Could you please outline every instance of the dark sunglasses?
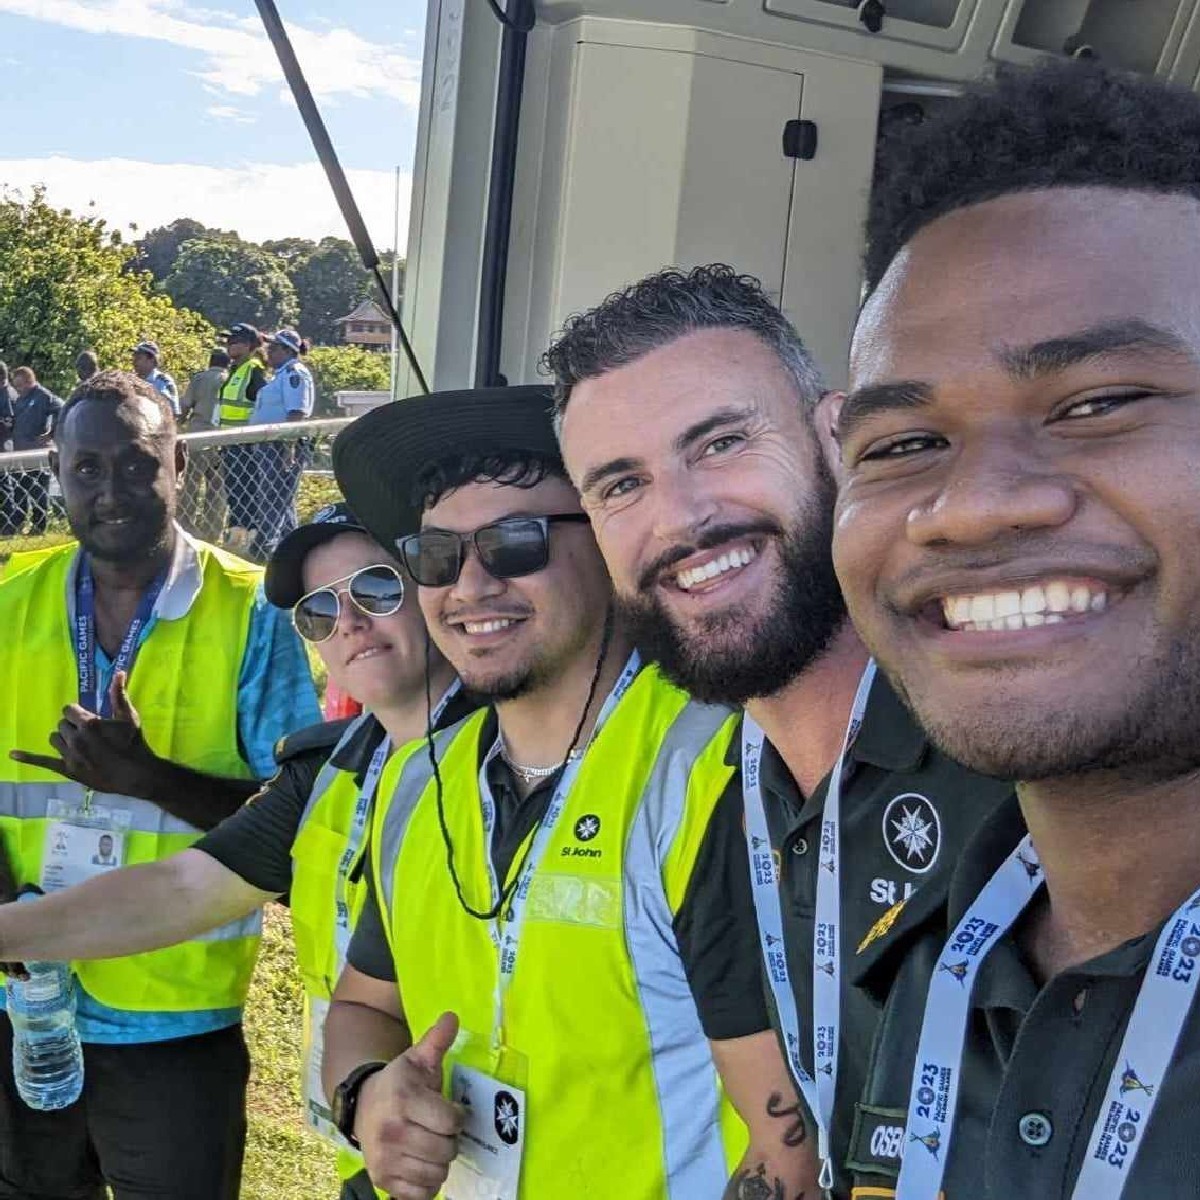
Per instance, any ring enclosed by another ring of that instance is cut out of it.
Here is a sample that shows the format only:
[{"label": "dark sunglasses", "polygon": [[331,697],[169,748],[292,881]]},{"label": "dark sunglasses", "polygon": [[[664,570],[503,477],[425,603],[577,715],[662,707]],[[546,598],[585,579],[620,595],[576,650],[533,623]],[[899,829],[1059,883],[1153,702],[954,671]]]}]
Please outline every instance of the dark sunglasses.
[{"label": "dark sunglasses", "polygon": [[545,568],[549,560],[549,526],[556,523],[585,523],[589,518],[582,512],[541,516],[508,517],[465,534],[447,530],[429,529],[397,540],[396,544],[403,562],[417,583],[425,587],[448,587],[457,581],[465,562],[467,547],[471,545],[484,569],[495,578],[504,579],[532,574]]},{"label": "dark sunglasses", "polygon": [[335,631],[340,613],[343,593],[364,614],[370,616],[385,616],[393,614],[401,608],[404,597],[404,583],[400,572],[394,566],[379,564],[361,568],[347,576],[332,582],[305,595],[292,608],[292,620],[297,633],[308,642],[319,643],[329,639]]}]

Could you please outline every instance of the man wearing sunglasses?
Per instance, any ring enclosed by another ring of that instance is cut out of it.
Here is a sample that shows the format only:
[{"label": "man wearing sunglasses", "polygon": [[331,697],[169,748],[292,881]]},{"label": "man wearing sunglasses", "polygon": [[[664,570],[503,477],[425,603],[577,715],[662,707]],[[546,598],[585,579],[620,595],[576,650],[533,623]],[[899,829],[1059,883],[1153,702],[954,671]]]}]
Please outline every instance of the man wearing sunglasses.
[{"label": "man wearing sunglasses", "polygon": [[114,871],[43,900],[0,909],[0,948],[11,957],[54,961],[127,955],[179,942],[255,912],[270,900],[287,894],[306,1000],[303,1096],[308,1124],[336,1145],[345,1200],[369,1200],[373,1194],[359,1155],[336,1135],[319,1081],[323,1019],[364,894],[361,863],[375,788],[390,748],[423,736],[427,727],[427,679],[438,725],[459,721],[474,705],[459,692],[452,668],[427,641],[424,619],[400,564],[373,541],[344,503],[328,507],[282,541],[267,565],[265,589],[271,604],[291,612],[297,631],[314,646],[332,681],[366,707],[356,720],[312,726],[283,739],[276,751],[281,769],[252,800],[189,849],[157,863]]},{"label": "man wearing sunglasses", "polygon": [[[307,660],[291,627],[262,597],[261,570],[186,535],[173,519],[187,452],[176,437],[174,416],[162,395],[131,373],[108,370],[83,382],[59,416],[52,459],[76,542],[26,559],[0,584],[0,826],[14,886],[54,891],[111,869],[86,849],[107,833],[114,857],[125,863],[153,863],[186,847],[241,805],[274,769],[273,744],[282,734],[317,719],[318,711]],[[85,1081],[82,1101],[60,1112],[35,1112],[19,1102],[13,1089],[8,1018],[0,1019],[0,1196],[81,1197],[149,1195],[215,1200],[237,1197],[245,1131],[244,1094],[249,1068],[240,1014],[258,948],[258,919],[227,921],[222,915],[217,931],[133,958],[115,954],[77,965],[77,1026],[84,1045]]]},{"label": "man wearing sunglasses", "polygon": [[612,616],[611,585],[557,451],[544,388],[513,388],[413,398],[369,413],[338,439],[334,470],[363,521],[384,544],[396,544],[417,585],[430,633],[467,686],[492,705],[425,744],[397,753],[384,774],[372,834],[371,887],[326,1027],[325,1080],[340,1129],[362,1147],[375,1186],[407,1198],[485,1194],[513,1200],[572,1194],[624,1200],[716,1200],[746,1145],[746,1131],[721,1096],[721,1082],[758,1143],[772,1143],[771,1169],[795,1182],[794,1149],[778,1137],[796,1119],[783,1061],[770,1034],[753,939],[724,938],[727,873],[746,868],[706,832],[729,773],[722,756],[730,713],[694,704],[637,659],[626,628]]}]

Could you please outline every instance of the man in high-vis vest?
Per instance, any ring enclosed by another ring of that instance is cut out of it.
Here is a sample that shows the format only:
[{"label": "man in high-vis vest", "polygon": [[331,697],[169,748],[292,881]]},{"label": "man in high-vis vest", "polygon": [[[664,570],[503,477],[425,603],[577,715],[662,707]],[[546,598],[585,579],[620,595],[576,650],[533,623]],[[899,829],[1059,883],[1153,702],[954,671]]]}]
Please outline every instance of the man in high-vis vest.
[{"label": "man in high-vis vest", "polygon": [[[231,362],[227,376],[218,393],[217,424],[221,429],[244,429],[248,426],[259,392],[269,379],[261,356],[264,336],[252,325],[240,323],[231,327],[226,336],[226,348]],[[223,446],[221,451],[227,502],[230,545],[242,552],[248,547],[252,534],[259,524],[258,476],[256,446],[248,443]]]},{"label": "man in high-vis vest", "polygon": [[[311,726],[282,739],[276,750],[280,771],[244,806],[189,848],[160,861],[109,872],[39,901],[0,908],[0,954],[8,958],[55,961],[127,955],[186,940],[253,913],[271,900],[287,894],[306,1004],[302,1090],[307,1124],[335,1146],[343,1200],[374,1200],[360,1155],[334,1129],[319,1078],[323,1020],[365,892],[362,863],[376,785],[391,747],[422,737],[427,727],[425,626],[415,592],[399,563],[374,542],[344,504],[336,504],[284,539],[267,565],[265,591],[272,604],[291,611],[297,630],[312,644],[333,683],[366,706],[360,718]],[[460,691],[452,669],[434,648],[430,651],[428,675],[436,725],[453,724],[471,711],[475,703]]]},{"label": "man in high-vis vest", "polygon": [[728,710],[697,705],[640,662],[626,630],[613,619],[611,587],[588,524],[558,456],[544,388],[521,387],[435,395],[386,406],[360,419],[336,443],[335,472],[355,511],[382,544],[395,544],[416,581],[430,634],[469,690],[490,700],[489,708],[393,757],[381,782],[372,831],[369,893],[327,1021],[324,1075],[336,1124],[362,1148],[373,1183],[395,1197],[593,1197],[626,1200],[718,1200],[744,1153],[798,1190],[805,1159],[793,1136],[796,1099],[767,1016],[754,936],[712,936],[728,927],[728,876],[747,869],[708,829],[732,770],[724,762],[733,718]]},{"label": "man in high-vis vest", "polygon": [[[263,597],[260,570],[187,536],[173,519],[185,458],[168,404],[153,388],[128,372],[96,374],[78,389],[59,417],[52,460],[77,542],[32,557],[0,584],[0,833],[13,887],[56,892],[112,869],[91,863],[100,834],[110,837],[113,856],[125,864],[150,863],[182,849],[239,807],[273,768],[272,746],[281,735],[317,717],[309,667],[295,634]],[[122,1197],[232,1198],[237,1196],[245,1130],[244,1097],[248,1066],[240,1016],[259,941],[256,916],[148,954],[78,963],[78,1029],[84,1045],[85,1082],[82,1100],[61,1112],[34,1112],[17,1100],[11,1072],[11,1026],[5,1017],[0,1026],[0,1197],[98,1199],[109,1185]]]}]

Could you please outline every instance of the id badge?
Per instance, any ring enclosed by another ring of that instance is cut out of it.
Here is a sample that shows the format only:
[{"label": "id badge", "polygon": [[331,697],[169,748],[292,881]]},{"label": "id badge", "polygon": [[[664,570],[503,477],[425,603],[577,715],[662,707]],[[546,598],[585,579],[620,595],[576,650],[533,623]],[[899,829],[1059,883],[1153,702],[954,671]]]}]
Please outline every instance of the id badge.
[{"label": "id badge", "polygon": [[47,811],[50,822],[47,829],[39,884],[45,894],[58,891],[120,867],[124,861],[126,836],[130,827],[131,815],[128,811],[96,805],[80,807],[67,801],[53,799],[48,802]]},{"label": "id badge", "polygon": [[327,999],[305,995],[306,1016],[302,1046],[303,1068],[301,1085],[304,1116],[308,1127],[339,1149],[357,1154],[335,1126],[322,1083],[322,1069],[324,1049],[324,1023],[331,1004]]},{"label": "id badge", "polygon": [[508,1048],[472,1053],[470,1044],[483,1045],[469,1035],[456,1044],[448,1072],[449,1097],[465,1109],[466,1119],[458,1138],[459,1151],[441,1193],[445,1200],[517,1200],[527,1121],[525,1086],[528,1072],[525,1057]]}]

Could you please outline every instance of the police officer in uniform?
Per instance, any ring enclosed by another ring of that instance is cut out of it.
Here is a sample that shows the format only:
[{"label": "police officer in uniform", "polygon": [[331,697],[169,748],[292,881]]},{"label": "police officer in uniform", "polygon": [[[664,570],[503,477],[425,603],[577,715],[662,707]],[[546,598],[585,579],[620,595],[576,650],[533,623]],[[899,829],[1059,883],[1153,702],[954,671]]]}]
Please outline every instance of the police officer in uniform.
[{"label": "police officer in uniform", "polygon": [[[259,483],[258,549],[268,555],[277,542],[296,527],[296,495],[301,475],[310,455],[310,443],[305,439],[264,441],[256,447]],[[251,426],[302,421],[312,416],[315,402],[315,387],[311,373],[301,357],[308,352],[309,344],[292,329],[283,329],[268,338],[266,349],[267,361],[275,374],[258,394],[250,421]]]},{"label": "police officer in uniform", "polygon": [[[866,652],[848,620],[830,556],[834,485],[817,430],[823,383],[796,331],[754,280],[720,264],[652,274],[571,321],[546,356],[557,385],[560,444],[639,644],[677,684],[700,698],[744,706],[747,716],[728,746],[728,764],[742,769],[731,785],[722,835],[748,867],[735,880],[733,911],[751,904],[773,994],[774,1014],[812,1130],[813,1188],[844,1185],[834,1147],[850,1133],[832,1100],[836,1091],[855,1095],[865,1075],[875,1005],[844,982],[858,946],[904,899],[949,869],[982,816],[1011,790],[1009,785],[974,775],[936,751],[883,678],[871,679]],[[736,1197],[757,1196],[755,1174],[744,1171]],[[857,1037],[838,1037],[839,1026],[861,1031]]]},{"label": "police officer in uniform", "polygon": [[[226,336],[226,347],[231,363],[228,375],[219,392],[218,423],[221,429],[241,429],[249,424],[258,394],[267,381],[267,374],[261,357],[262,335],[253,325],[238,323],[231,327]],[[256,452],[253,444],[223,445],[221,453],[228,507],[229,545],[240,552],[248,550],[259,519],[259,503],[257,492]]]},{"label": "police officer in uniform", "polygon": [[427,676],[425,622],[402,567],[371,539],[344,503],[328,507],[282,542],[267,567],[266,591],[274,606],[291,610],[296,628],[313,644],[333,681],[367,706],[359,719],[311,726],[282,738],[276,750],[280,770],[247,804],[187,850],[152,865],[114,871],[41,901],[0,909],[0,944],[11,957],[52,960],[85,959],[131,954],[197,936],[232,919],[254,913],[267,901],[287,894],[306,999],[303,1093],[307,1123],[336,1145],[345,1197],[373,1197],[358,1154],[336,1135],[319,1082],[322,1022],[362,900],[361,858],[377,781],[389,749],[424,735],[427,727],[426,678],[438,726],[463,718],[473,705],[457,688],[453,671],[435,648],[429,651]]}]

